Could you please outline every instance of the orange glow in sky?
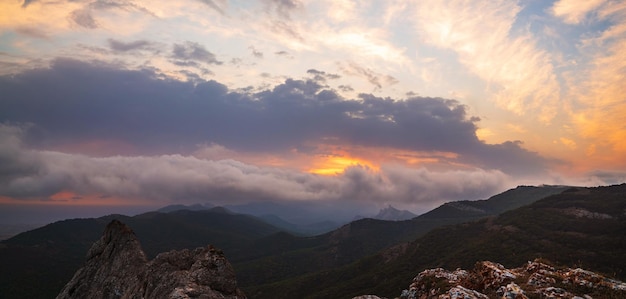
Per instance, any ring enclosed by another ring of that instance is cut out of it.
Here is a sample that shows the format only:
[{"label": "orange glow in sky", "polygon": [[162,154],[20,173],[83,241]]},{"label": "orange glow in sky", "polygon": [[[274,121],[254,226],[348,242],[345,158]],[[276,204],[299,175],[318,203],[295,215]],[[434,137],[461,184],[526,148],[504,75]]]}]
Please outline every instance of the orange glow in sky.
[{"label": "orange glow in sky", "polygon": [[308,172],[322,175],[337,175],[342,173],[346,168],[359,165],[364,166],[377,171],[380,170],[378,166],[366,160],[358,158],[346,156],[338,156],[332,155],[324,158],[314,164],[311,169],[308,170]]},{"label": "orange glow in sky", "polygon": [[115,196],[111,196],[99,194],[80,194],[70,191],[60,191],[46,198],[32,199],[17,199],[6,196],[0,196],[0,204],[16,204],[39,205],[62,205],[99,206],[133,206],[154,205],[154,201],[145,200],[133,198]]}]

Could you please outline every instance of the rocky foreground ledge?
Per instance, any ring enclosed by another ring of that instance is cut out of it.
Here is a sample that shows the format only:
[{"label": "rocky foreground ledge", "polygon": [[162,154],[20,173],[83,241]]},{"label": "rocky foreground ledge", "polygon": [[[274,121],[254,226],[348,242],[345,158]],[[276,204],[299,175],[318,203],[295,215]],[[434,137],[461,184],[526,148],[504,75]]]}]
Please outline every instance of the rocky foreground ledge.
[{"label": "rocky foreground ledge", "polygon": [[210,246],[193,250],[172,251],[159,254],[153,261],[148,261],[134,233],[129,227],[116,220],[108,224],[102,237],[92,246],[87,255],[87,259],[83,267],[78,270],[56,298],[60,299],[73,298],[120,298],[124,299],[173,298],[180,299],[191,298],[214,299],[241,299],[246,298],[242,291],[238,288],[234,270],[221,251]]},{"label": "rocky foreground ledge", "polygon": [[[521,267],[513,269],[507,269],[500,264],[488,261],[479,262],[471,272],[461,269],[450,271],[439,268],[425,270],[417,275],[408,289],[402,291],[401,296],[396,298],[407,299],[453,299],[457,298],[472,299],[504,298],[511,299],[534,298],[574,298],[578,299],[601,298],[626,298],[626,283],[608,278],[590,271],[578,268],[574,269],[569,268],[557,269],[545,263],[536,260]],[[355,299],[385,299],[374,295],[365,295],[352,298]]]}]

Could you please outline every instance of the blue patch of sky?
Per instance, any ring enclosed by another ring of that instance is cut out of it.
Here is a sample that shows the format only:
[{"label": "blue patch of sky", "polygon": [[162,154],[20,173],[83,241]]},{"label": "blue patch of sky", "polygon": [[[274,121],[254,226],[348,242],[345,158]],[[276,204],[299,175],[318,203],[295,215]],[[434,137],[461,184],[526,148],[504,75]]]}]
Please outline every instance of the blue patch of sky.
[{"label": "blue patch of sky", "polygon": [[605,30],[610,27],[611,23],[607,20],[597,20],[591,12],[585,20],[579,24],[570,24],[566,23],[561,19],[553,15],[551,11],[552,7],[556,1],[529,0],[522,3],[522,9],[518,14],[511,33],[512,36],[522,36],[528,33],[532,34],[536,42],[538,47],[552,53],[558,53],[566,59],[573,59],[580,56],[580,47],[582,40],[594,37],[600,35]]},{"label": "blue patch of sky", "polygon": [[19,54],[19,49],[18,49],[13,46],[16,39],[17,34],[13,31],[7,31],[1,34],[0,35],[0,53],[5,53],[14,55],[15,54]]}]

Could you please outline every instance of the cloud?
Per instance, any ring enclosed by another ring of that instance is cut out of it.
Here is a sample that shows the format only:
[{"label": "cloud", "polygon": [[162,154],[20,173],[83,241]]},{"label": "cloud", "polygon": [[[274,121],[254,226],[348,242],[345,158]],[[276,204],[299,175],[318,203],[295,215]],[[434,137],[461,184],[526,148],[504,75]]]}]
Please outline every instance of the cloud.
[{"label": "cloud", "polygon": [[290,20],[291,18],[291,14],[296,11],[303,9],[303,5],[300,1],[296,0],[263,0],[266,6],[267,12],[274,12],[278,16],[285,19]]},{"label": "cloud", "polygon": [[23,128],[12,126],[0,125],[0,141],[0,195],[21,199],[47,199],[60,192],[72,192],[77,197],[88,195],[105,197],[109,196],[145,200],[193,202],[200,200],[223,204],[268,200],[293,200],[297,201],[322,200],[356,201],[377,203],[390,201],[409,204],[436,204],[448,200],[486,197],[502,189],[508,177],[501,172],[479,170],[442,172],[435,173],[424,169],[409,169],[399,166],[388,166],[378,172],[359,166],[350,167],[341,175],[334,177],[322,176],[285,169],[266,167],[259,167],[233,160],[204,160],[192,156],[172,155],[144,156],[118,156],[99,158],[48,151],[29,150],[23,147],[21,140],[25,133]]},{"label": "cloud", "polygon": [[549,53],[539,48],[530,33],[525,31],[519,33],[512,30],[518,14],[522,9],[515,1],[502,0],[494,1],[447,1],[428,0],[416,2],[415,12],[416,28],[424,41],[437,47],[454,51],[457,55],[460,63],[487,83],[492,99],[498,106],[521,115],[531,113],[538,116],[541,121],[548,123],[554,118],[562,105],[559,97],[560,89]]},{"label": "cloud", "polygon": [[39,0],[24,0],[23,4],[22,5],[23,8],[25,8],[31,4],[38,1]]},{"label": "cloud", "polygon": [[387,86],[392,85],[398,83],[398,80],[392,76],[378,73],[368,68],[363,67],[353,62],[348,62],[347,64],[343,64],[340,66],[342,70],[345,74],[365,78],[370,84],[374,85],[378,89],[382,89],[383,85]]},{"label": "cloud", "polygon": [[107,40],[109,45],[109,47],[112,51],[117,52],[125,52],[145,49],[152,45],[153,44],[149,41],[145,40],[138,40],[126,43],[115,39],[111,38]]},{"label": "cloud", "polygon": [[89,29],[93,29],[98,28],[98,24],[94,17],[89,9],[80,9],[72,12],[69,17],[75,23],[80,26]]},{"label": "cloud", "polygon": [[174,44],[172,53],[172,57],[177,62],[177,65],[188,65],[193,64],[197,62],[209,64],[220,65],[224,63],[218,60],[217,60],[216,56],[200,44],[195,42],[188,41],[184,44]]},{"label": "cloud", "polygon": [[213,9],[219,13],[223,15],[225,15],[225,11],[223,7],[227,5],[227,2],[222,0],[215,1],[211,0],[196,0],[208,6]]},{"label": "cloud", "polygon": [[[358,99],[345,99],[334,90],[324,86],[313,80],[300,80],[288,79],[273,88],[259,91],[229,90],[224,84],[214,81],[183,82],[162,77],[150,70],[132,71],[101,63],[90,63],[58,58],[48,69],[36,69],[12,76],[0,76],[0,92],[7,96],[0,104],[0,121],[31,123],[42,130],[48,144],[68,144],[88,140],[106,140],[126,143],[149,152],[191,151],[197,144],[216,143],[238,151],[288,151],[294,149],[308,151],[317,144],[328,144],[383,148],[420,152],[449,152],[458,154],[457,163],[497,169],[512,174],[535,174],[544,170],[552,162],[535,153],[525,150],[518,141],[489,145],[477,139],[476,133],[478,118],[467,116],[467,107],[454,100],[424,97],[414,97],[406,99],[381,98],[368,94],[361,94]],[[195,54],[185,52],[181,56],[192,59]]]},{"label": "cloud", "polygon": [[45,39],[49,38],[45,31],[39,28],[28,26],[20,26],[15,29],[17,33],[37,38]]},{"label": "cloud", "polygon": [[591,182],[596,183],[593,185],[619,184],[626,182],[626,172],[622,171],[614,171],[598,170],[588,173],[587,175],[590,179]]},{"label": "cloud", "polygon": [[313,75],[312,81],[313,80],[317,82],[325,82],[328,80],[333,80],[341,78],[341,76],[340,75],[328,73],[314,69],[311,69],[307,70],[307,73]]},{"label": "cloud", "polygon": [[587,161],[591,160],[596,164],[617,169],[626,167],[626,160],[620,158],[626,155],[626,132],[623,119],[626,114],[626,103],[623,99],[626,92],[626,88],[623,83],[626,76],[626,54],[623,50],[626,45],[626,2],[607,2],[596,10],[596,19],[590,22],[591,26],[603,25],[602,30],[595,35],[584,39],[578,46],[578,50],[584,54],[575,72],[567,72],[564,77],[568,80],[570,89],[568,96],[574,100],[574,106],[572,114],[572,121],[576,126],[576,131],[582,138],[578,144],[588,143]]},{"label": "cloud", "polygon": [[249,49],[251,50],[252,54],[255,58],[262,59],[263,57],[263,53],[252,46],[250,46]]},{"label": "cloud", "polygon": [[586,1],[568,0],[559,0],[553,4],[551,11],[555,16],[563,19],[566,23],[575,24],[582,22],[585,19],[586,15],[606,2],[605,0],[590,0]]}]

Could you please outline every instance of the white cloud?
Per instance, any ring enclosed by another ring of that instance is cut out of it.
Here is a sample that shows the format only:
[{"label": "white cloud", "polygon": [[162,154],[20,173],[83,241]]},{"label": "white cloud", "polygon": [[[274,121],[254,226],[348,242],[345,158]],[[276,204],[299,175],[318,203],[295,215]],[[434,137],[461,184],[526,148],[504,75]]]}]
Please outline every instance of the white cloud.
[{"label": "white cloud", "polygon": [[521,9],[514,1],[435,1],[416,1],[415,16],[418,32],[426,42],[441,48],[453,50],[457,53],[459,61],[473,73],[488,83],[494,101],[501,107],[518,114],[533,113],[539,114],[541,120],[548,122],[554,117],[559,106],[559,86],[554,73],[550,56],[547,52],[539,49],[530,34],[515,36],[511,30]]},{"label": "white cloud", "polygon": [[624,115],[626,115],[626,104],[624,97],[626,90],[624,83],[626,76],[626,14],[626,2],[609,2],[598,9],[598,21],[609,25],[596,35],[583,40],[579,47],[579,51],[585,55],[583,60],[577,71],[565,74],[570,83],[569,96],[574,99],[576,104],[572,115],[573,121],[577,126],[577,132],[590,143],[587,147],[594,150],[588,151],[596,163],[605,164],[606,167],[621,168],[626,167],[626,161],[622,159],[610,159],[616,157],[623,157],[626,153],[626,131],[624,127]]},{"label": "white cloud", "polygon": [[577,24],[583,21],[587,15],[593,10],[597,8],[607,1],[605,0],[586,0],[582,1],[578,0],[560,0],[555,2],[551,10],[554,15],[563,19],[564,22],[572,24]]},{"label": "white cloud", "polygon": [[[509,177],[499,171],[472,170],[435,172],[424,169],[412,169],[401,166],[383,166],[379,172],[360,166],[354,166],[337,176],[323,176],[286,169],[271,167],[261,167],[232,160],[206,160],[191,156],[173,155],[147,156],[117,156],[100,158],[49,151],[30,150],[23,147],[21,141],[24,129],[3,125],[0,128],[0,166],[0,195],[16,198],[48,198],[59,192],[68,191],[81,195],[102,195],[133,199],[151,199],[164,202],[173,201],[192,201],[200,199],[224,204],[258,200],[351,200],[375,203],[386,202],[395,202],[407,204],[431,204],[454,200],[479,198],[488,196],[502,189]],[[223,151],[221,147],[215,145],[208,148]]]}]

